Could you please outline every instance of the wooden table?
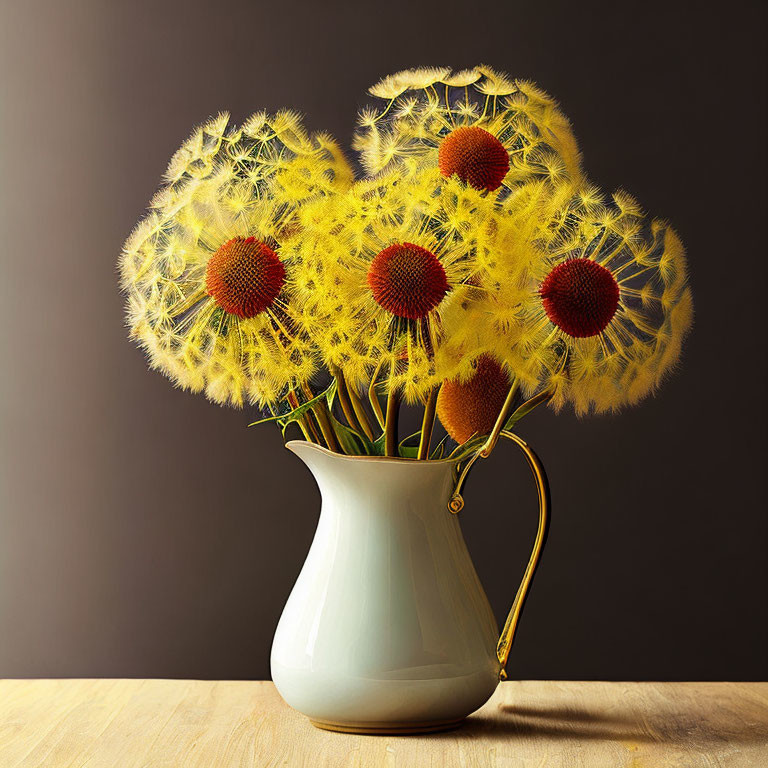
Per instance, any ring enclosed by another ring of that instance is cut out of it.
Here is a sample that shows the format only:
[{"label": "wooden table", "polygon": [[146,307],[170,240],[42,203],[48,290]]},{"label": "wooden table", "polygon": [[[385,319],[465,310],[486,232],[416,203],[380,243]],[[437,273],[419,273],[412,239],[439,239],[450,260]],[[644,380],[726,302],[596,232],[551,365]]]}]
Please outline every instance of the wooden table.
[{"label": "wooden table", "polygon": [[358,736],[319,731],[283,703],[271,682],[219,682],[170,680],[0,680],[0,767],[5,768],[127,768],[307,766],[314,768],[352,766],[397,766],[402,768],[564,766],[651,768],[657,766],[768,766],[768,683],[615,683],[593,682],[508,682],[501,685],[492,699],[458,731],[422,736]]}]

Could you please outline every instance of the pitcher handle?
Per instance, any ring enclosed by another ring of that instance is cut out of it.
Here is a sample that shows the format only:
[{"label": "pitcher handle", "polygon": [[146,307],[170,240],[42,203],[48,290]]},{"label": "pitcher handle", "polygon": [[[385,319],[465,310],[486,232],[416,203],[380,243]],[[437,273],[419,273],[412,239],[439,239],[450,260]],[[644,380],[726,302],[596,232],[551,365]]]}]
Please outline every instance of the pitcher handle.
[{"label": "pitcher handle", "polygon": [[[504,681],[507,677],[505,669],[520,617],[530,586],[539,563],[548,532],[551,506],[549,484],[545,470],[539,458],[523,439],[511,431],[501,430],[500,436],[510,440],[522,451],[532,472],[536,483],[539,505],[539,514],[538,529],[531,554],[521,582],[498,641],[496,652],[500,667],[499,678]],[[450,511],[454,514],[458,513],[464,506],[461,490],[469,470],[478,458],[487,458],[489,453],[485,446],[474,454],[459,476],[456,488],[449,504]]]}]

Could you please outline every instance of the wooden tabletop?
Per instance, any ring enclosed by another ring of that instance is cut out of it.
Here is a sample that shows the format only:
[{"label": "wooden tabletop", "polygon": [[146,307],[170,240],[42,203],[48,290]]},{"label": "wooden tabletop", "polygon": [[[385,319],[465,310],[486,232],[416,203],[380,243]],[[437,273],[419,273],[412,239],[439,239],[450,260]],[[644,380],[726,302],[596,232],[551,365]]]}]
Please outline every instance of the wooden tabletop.
[{"label": "wooden tabletop", "polygon": [[403,768],[565,766],[652,768],[658,766],[768,766],[768,683],[616,683],[594,682],[503,682],[490,702],[456,731],[422,736],[359,736],[319,731],[283,703],[271,682],[224,682],[167,680],[0,680],[0,767],[5,768],[176,768],[303,766],[337,768],[344,766],[395,766]]}]

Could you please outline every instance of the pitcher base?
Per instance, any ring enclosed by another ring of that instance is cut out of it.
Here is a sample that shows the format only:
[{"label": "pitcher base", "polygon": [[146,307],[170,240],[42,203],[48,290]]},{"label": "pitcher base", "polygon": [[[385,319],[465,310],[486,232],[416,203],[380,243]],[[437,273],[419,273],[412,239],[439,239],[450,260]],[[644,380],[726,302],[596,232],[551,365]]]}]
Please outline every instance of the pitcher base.
[{"label": "pitcher base", "polygon": [[460,718],[455,720],[428,722],[398,723],[339,723],[315,720],[310,718],[309,720],[312,725],[320,729],[344,733],[371,735],[396,735],[429,733],[449,730],[457,728],[464,722],[466,718]]}]

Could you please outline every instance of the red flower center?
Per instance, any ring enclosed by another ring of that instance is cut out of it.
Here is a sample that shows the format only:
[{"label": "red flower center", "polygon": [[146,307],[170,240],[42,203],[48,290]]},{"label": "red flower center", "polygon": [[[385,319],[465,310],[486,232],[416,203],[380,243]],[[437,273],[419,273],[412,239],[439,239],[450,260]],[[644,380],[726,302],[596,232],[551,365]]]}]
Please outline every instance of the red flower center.
[{"label": "red flower center", "polygon": [[555,266],[548,274],[541,287],[540,292],[546,314],[553,323],[570,336],[580,338],[595,336],[605,329],[612,319],[619,305],[619,286],[612,273],[607,268],[588,258],[581,257],[569,259]]},{"label": "red flower center", "polygon": [[285,268],[274,251],[265,243],[253,237],[235,237],[222,245],[209,260],[206,271],[206,289],[220,307],[227,312],[245,319],[256,316],[270,307],[282,289],[285,279]]},{"label": "red flower center", "polygon": [[476,126],[464,126],[454,130],[443,139],[440,145],[438,155],[438,165],[443,176],[449,177],[455,174],[463,181],[476,189],[492,191],[498,188],[509,170],[510,164],[508,153],[500,141],[488,131]]},{"label": "red flower center", "polygon": [[389,246],[376,255],[370,265],[367,277],[368,284],[377,303],[395,316],[412,319],[426,318],[430,311],[439,305],[449,289],[444,267],[433,253],[422,247],[406,242]]}]

